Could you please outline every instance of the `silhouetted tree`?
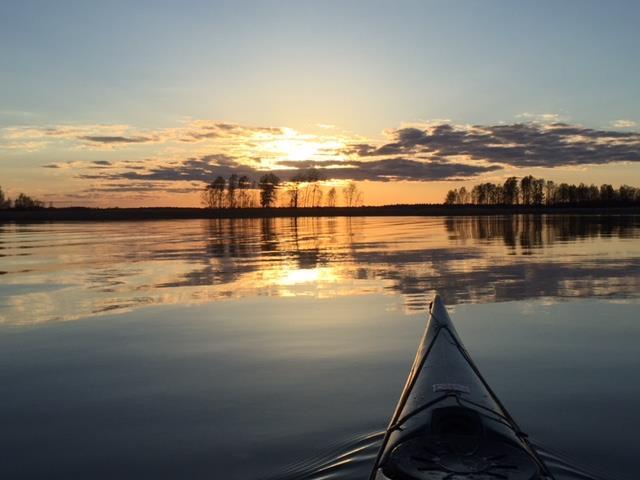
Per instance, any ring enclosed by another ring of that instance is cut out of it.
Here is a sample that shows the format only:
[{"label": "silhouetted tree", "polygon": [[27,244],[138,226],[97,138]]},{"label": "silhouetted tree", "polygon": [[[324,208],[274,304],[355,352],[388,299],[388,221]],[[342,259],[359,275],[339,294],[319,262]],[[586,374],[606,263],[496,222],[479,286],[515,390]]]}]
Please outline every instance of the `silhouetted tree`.
[{"label": "silhouetted tree", "polygon": [[213,189],[211,184],[207,184],[204,188],[201,194],[201,201],[203,205],[207,208],[213,208],[215,207]]},{"label": "silhouetted tree", "polygon": [[316,207],[320,206],[322,198],[323,193],[319,184],[322,179],[322,173],[316,169],[312,169],[307,172],[306,179],[309,184],[307,188],[308,192],[308,203],[305,201],[305,205]]},{"label": "silhouetted tree", "polygon": [[44,208],[44,202],[40,201],[41,200],[34,199],[23,193],[20,193],[14,202],[14,208],[19,210],[23,210]]},{"label": "silhouetted tree", "polygon": [[238,178],[238,194],[237,203],[240,208],[247,208],[250,206],[251,196],[251,182],[248,176],[243,175]]},{"label": "silhouetted tree", "polygon": [[233,174],[229,176],[227,183],[227,206],[230,208],[236,208],[236,194],[238,187],[238,174]]},{"label": "silhouetted tree", "polygon": [[535,205],[542,205],[544,201],[544,191],[545,183],[544,179],[540,178],[533,178],[531,182],[531,203]]},{"label": "silhouetted tree", "polygon": [[458,194],[457,203],[461,204],[465,204],[469,203],[469,194],[465,187],[463,186],[459,189]]},{"label": "silhouetted tree", "polygon": [[444,204],[451,205],[458,204],[459,202],[459,194],[457,189],[453,189],[455,190],[449,190],[447,193]]},{"label": "silhouetted tree", "polygon": [[618,193],[618,199],[623,202],[629,203],[638,200],[638,189],[627,185],[620,185]]},{"label": "silhouetted tree", "polygon": [[224,202],[224,196],[226,184],[224,177],[218,176],[211,184],[213,191],[215,208],[223,208],[225,203]]},{"label": "silhouetted tree", "polygon": [[596,185],[592,184],[588,187],[588,191],[589,201],[594,203],[599,202],[599,189]]},{"label": "silhouetted tree", "polygon": [[602,184],[600,187],[600,200],[603,202],[611,202],[615,200],[616,194],[616,193],[612,185],[608,184]]},{"label": "silhouetted tree", "polygon": [[280,183],[280,179],[273,173],[263,175],[260,179],[259,183],[260,193],[260,202],[262,207],[265,208],[271,207],[275,203],[277,196],[277,190]]},{"label": "silhouetted tree", "polygon": [[529,175],[522,178],[520,182],[520,187],[521,203],[524,205],[532,205],[532,196],[533,184],[534,176]]},{"label": "silhouetted tree", "polygon": [[519,194],[519,190],[518,181],[516,177],[510,177],[506,179],[503,185],[503,202],[508,205],[514,205],[518,203]]},{"label": "silhouetted tree", "polygon": [[305,181],[303,173],[299,172],[291,178],[291,180],[287,183],[286,192],[289,198],[289,206],[295,208],[299,207],[300,193],[300,184]]},{"label": "silhouetted tree", "polygon": [[557,189],[556,184],[550,180],[545,182],[545,204],[550,205],[556,203],[556,199]]},{"label": "silhouetted tree", "polygon": [[362,204],[363,199],[363,195],[354,182],[350,182],[343,190],[343,194],[345,201],[346,207],[353,207]]},{"label": "silhouetted tree", "polygon": [[11,208],[11,199],[7,197],[5,197],[5,193],[0,186],[0,209],[6,209]]},{"label": "silhouetted tree", "polygon": [[[516,177],[509,177],[502,186],[488,182],[474,185],[470,194],[470,202],[479,205],[492,205],[520,203],[524,205],[539,205],[580,204],[584,205],[640,203],[640,189],[626,185],[621,185],[617,191],[610,184],[604,184],[599,187],[593,184],[589,185],[582,183],[578,185],[563,183],[559,184],[529,175],[518,181]],[[444,200],[445,204],[465,204],[464,186],[459,190],[455,189],[448,191]]]},{"label": "silhouetted tree", "polygon": [[328,207],[335,207],[336,205],[336,189],[337,188],[333,187],[328,191],[327,198],[327,199],[326,203]]}]

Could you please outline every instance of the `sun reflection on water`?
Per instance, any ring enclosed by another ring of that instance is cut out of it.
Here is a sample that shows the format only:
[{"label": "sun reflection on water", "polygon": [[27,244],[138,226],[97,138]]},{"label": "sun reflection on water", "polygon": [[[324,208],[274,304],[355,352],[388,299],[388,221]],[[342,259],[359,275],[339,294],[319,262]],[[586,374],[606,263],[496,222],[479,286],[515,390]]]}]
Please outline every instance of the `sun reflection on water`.
[{"label": "sun reflection on water", "polygon": [[322,298],[376,294],[399,296],[406,311],[423,311],[434,291],[442,293],[448,304],[529,299],[597,296],[616,298],[634,297],[640,289],[640,217],[515,216],[507,217],[380,218],[328,218],[155,221],[134,224],[125,222],[104,223],[0,225],[0,246],[2,250],[0,323],[21,324],[68,320],[159,304],[190,304],[258,296],[311,296]]}]

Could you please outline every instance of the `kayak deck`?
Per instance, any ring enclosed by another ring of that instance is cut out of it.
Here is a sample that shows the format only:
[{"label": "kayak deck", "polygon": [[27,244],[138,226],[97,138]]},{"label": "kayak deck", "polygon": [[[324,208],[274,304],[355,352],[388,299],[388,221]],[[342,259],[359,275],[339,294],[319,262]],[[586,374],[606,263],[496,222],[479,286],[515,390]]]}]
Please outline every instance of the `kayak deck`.
[{"label": "kayak deck", "polygon": [[429,320],[405,386],[388,428],[371,476],[371,480],[502,480],[552,479],[543,463],[526,441],[526,437],[486,383],[464,347],[440,298],[436,296],[431,304]]}]

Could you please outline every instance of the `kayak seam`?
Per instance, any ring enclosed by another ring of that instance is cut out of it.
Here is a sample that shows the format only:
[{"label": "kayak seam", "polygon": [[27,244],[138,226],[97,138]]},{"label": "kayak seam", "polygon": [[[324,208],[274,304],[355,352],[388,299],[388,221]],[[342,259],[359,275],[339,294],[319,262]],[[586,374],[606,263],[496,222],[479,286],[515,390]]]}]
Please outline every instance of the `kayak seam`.
[{"label": "kayak seam", "polygon": [[437,329],[425,351],[415,369],[413,370],[408,383],[403,393],[406,392],[401,398],[398,404],[396,413],[394,415],[390,424],[396,424],[401,412],[404,407],[409,396],[414,387],[418,377],[418,372],[421,371],[424,366],[426,359],[431,351],[440,332],[444,328],[438,321]]},{"label": "kayak seam", "polygon": [[[406,404],[406,401],[416,382],[418,377],[418,373],[423,367],[427,357],[433,346],[443,326],[441,322],[435,316],[431,310],[430,313],[430,320],[433,319],[436,321],[436,331],[415,368],[411,372],[408,382],[403,391],[393,416],[384,436],[381,448],[376,457],[375,466],[370,476],[370,480],[374,480],[378,464],[379,465],[391,433],[391,426],[396,424],[402,410]],[[425,340],[428,330],[428,324],[425,333]]]},{"label": "kayak seam", "polygon": [[400,428],[406,421],[419,413],[424,410],[451,396],[457,396],[453,393],[447,393],[416,408],[394,423],[389,426],[389,431],[395,430]]}]

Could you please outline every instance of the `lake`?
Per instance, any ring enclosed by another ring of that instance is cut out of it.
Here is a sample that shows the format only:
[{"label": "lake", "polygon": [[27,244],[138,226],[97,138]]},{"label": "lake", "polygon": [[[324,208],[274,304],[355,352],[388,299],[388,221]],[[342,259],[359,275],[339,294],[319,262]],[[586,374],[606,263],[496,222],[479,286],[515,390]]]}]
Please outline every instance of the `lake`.
[{"label": "lake", "polygon": [[380,440],[404,384],[425,324],[428,304],[436,292],[441,295],[468,350],[506,407],[566,478],[583,478],[571,468],[584,467],[612,479],[636,479],[640,416],[640,216],[520,216],[260,219],[0,224],[0,426],[0,472],[3,478],[190,479],[366,479]]}]

